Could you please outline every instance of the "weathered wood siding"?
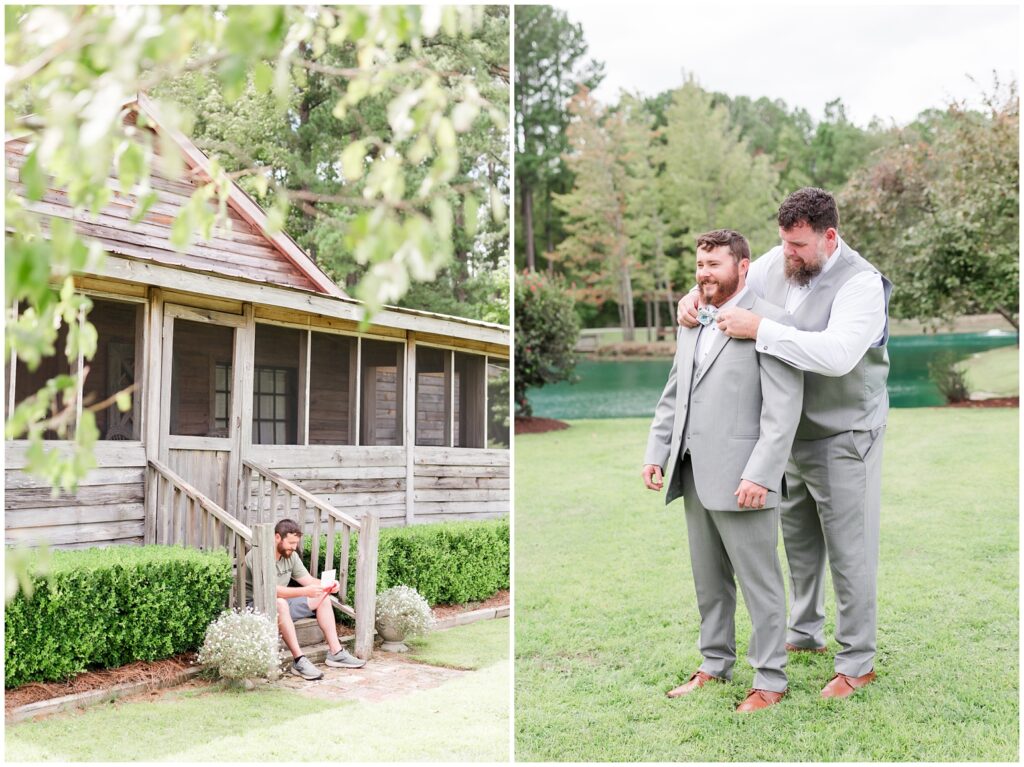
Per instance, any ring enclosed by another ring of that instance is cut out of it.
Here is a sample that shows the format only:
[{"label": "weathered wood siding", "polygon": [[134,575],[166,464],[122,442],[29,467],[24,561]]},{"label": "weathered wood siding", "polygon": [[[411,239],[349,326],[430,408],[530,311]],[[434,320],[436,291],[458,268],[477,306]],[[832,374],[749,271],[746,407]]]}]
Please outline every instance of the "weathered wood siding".
[{"label": "weathered wood siding", "polygon": [[[255,446],[246,454],[250,460],[281,475],[340,510],[358,518],[367,510],[377,514],[383,525],[404,525],[406,495],[405,491],[406,453],[404,447],[304,446]],[[276,517],[283,517],[283,509],[277,509]],[[256,493],[255,480],[250,491]]]},{"label": "weathered wood siding", "polygon": [[510,514],[510,453],[506,450],[464,449],[416,447],[414,457],[414,506],[416,523],[442,521],[492,518]]},{"label": "weathered wood siding", "polygon": [[[110,252],[130,257],[277,284],[315,290],[311,281],[238,213],[229,207],[230,231],[223,228],[216,230],[210,240],[197,240],[180,253],[170,242],[171,225],[179,210],[186,204],[198,185],[187,177],[172,179],[164,175],[154,160],[150,184],[158,199],[139,223],[131,223],[137,201],[136,195],[122,193],[113,169],[107,185],[111,190],[111,202],[96,216],[75,212],[64,190],[53,188],[53,180],[40,202],[26,201],[26,208],[53,217],[74,221],[77,231],[98,241]],[[5,143],[6,177],[18,192],[24,194],[19,170],[26,160],[26,141],[15,139]]]},{"label": "weathered wood siding", "polygon": [[115,545],[142,545],[144,530],[144,484],[145,450],[140,442],[100,442],[95,445],[96,468],[89,472],[75,494],[59,493],[55,497],[47,483],[20,470],[26,465],[27,442],[16,441],[5,444],[5,544],[37,546],[45,542],[56,548],[65,549]]},{"label": "weathered wood siding", "polygon": [[168,453],[168,464],[172,470],[201,492],[220,506],[228,511],[228,480],[230,452],[226,450],[170,449]]}]

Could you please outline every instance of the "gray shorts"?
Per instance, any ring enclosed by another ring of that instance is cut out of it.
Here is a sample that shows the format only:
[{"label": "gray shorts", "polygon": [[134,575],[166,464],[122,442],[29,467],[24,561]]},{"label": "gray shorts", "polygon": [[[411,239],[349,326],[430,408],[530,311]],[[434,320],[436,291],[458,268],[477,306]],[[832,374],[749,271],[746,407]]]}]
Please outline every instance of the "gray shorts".
[{"label": "gray shorts", "polygon": [[[287,598],[290,616],[293,622],[306,618],[314,618],[315,614],[309,607],[307,597],[295,597],[293,598]],[[255,604],[251,601],[247,601],[247,607],[253,608]]]}]

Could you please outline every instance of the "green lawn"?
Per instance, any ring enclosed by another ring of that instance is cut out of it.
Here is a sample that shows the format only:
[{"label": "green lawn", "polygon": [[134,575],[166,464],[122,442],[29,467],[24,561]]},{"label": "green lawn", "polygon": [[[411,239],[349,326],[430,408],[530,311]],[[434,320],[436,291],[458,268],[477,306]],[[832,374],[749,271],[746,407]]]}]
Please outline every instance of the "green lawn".
[{"label": "green lawn", "polygon": [[[847,701],[823,701],[817,695],[832,673],[831,657],[794,656],[789,663],[790,693],[782,705],[747,717],[732,712],[753,679],[744,657],[751,627],[742,603],[737,613],[738,658],[733,684],[709,687],[693,697],[670,701],[663,694],[698,668],[698,617],[689,566],[682,500],[666,508],[662,496],[643,489],[639,476],[648,419],[575,421],[569,430],[517,438],[515,537],[516,610],[515,719],[517,760],[573,761],[1016,761],[1018,757],[1018,409],[920,409],[892,411],[886,443],[879,594],[878,681]],[[835,610],[829,584],[827,637],[832,638]]]},{"label": "green lawn", "polygon": [[480,669],[430,690],[421,691],[396,700],[376,703],[321,701],[283,690],[227,691],[209,689],[174,692],[157,701],[111,704],[6,727],[6,761],[170,761],[174,762],[319,761],[506,761],[508,757],[509,698],[508,620],[492,620],[444,631],[416,644],[413,656],[450,666]]},{"label": "green lawn", "polygon": [[986,351],[970,356],[965,362],[968,386],[970,392],[985,392],[997,397],[1019,396],[1019,373],[1020,351],[1016,345]]}]

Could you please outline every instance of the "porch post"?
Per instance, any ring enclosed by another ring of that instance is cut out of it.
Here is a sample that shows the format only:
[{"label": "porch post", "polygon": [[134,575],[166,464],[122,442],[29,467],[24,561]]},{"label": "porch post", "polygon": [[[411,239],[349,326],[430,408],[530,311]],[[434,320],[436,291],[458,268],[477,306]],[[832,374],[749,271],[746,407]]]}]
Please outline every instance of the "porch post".
[{"label": "porch post", "polygon": [[271,618],[275,625],[277,613],[276,600],[275,547],[273,524],[262,523],[253,526],[253,552],[252,565],[253,601],[255,609]]},{"label": "porch post", "polygon": [[358,546],[356,573],[355,606],[356,616],[355,639],[355,655],[361,659],[368,660],[372,653],[374,633],[379,525],[377,517],[370,511],[361,516]]}]

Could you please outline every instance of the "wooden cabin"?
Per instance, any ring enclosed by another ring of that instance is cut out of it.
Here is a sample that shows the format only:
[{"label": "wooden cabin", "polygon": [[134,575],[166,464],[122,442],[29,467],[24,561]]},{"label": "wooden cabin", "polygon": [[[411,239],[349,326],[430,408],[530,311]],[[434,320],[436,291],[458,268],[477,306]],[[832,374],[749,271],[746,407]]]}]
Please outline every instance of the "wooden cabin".
[{"label": "wooden cabin", "polygon": [[[112,406],[98,414],[97,464],[74,494],[52,495],[49,486],[24,473],[26,442],[6,442],[5,542],[66,548],[184,541],[190,535],[228,536],[222,520],[194,511],[213,505],[244,526],[293,514],[312,532],[370,513],[383,526],[496,517],[510,513],[509,431],[495,412],[508,412],[509,327],[398,308],[384,308],[361,330],[362,305],[349,297],[284,233],[270,234],[264,212],[236,185],[226,201],[231,225],[179,252],[170,244],[170,224],[209,169],[209,159],[181,134],[163,126],[151,103],[143,95],[129,105],[128,120],[145,113],[147,129],[171,138],[187,172],[171,179],[154,167],[151,183],[159,198],[138,224],[130,221],[137,200],[112,178],[113,199],[99,216],[73,211],[63,190],[49,188],[41,201],[26,206],[47,216],[72,220],[79,232],[101,243],[108,253],[101,268],[78,276],[77,285],[95,302],[89,318],[98,330],[99,346],[84,384],[85,402],[98,402],[131,383],[139,385],[129,413]],[[7,365],[7,410],[69,364],[58,354],[32,373],[22,364]],[[5,143],[7,180],[18,187],[27,144],[15,138]]]}]

